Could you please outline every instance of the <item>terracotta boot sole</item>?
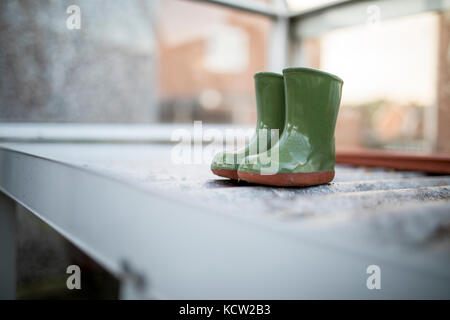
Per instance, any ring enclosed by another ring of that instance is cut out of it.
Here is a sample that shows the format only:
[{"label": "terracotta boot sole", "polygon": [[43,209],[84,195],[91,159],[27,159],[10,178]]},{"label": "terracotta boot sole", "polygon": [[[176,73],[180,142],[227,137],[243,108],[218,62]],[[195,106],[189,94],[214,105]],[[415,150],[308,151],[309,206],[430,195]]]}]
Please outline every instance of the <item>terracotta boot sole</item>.
[{"label": "terracotta boot sole", "polygon": [[311,186],[323,184],[327,183],[333,180],[335,173],[334,171],[322,172],[300,173],[282,173],[271,175],[263,175],[256,173],[252,173],[248,172],[238,171],[239,179],[249,182],[259,184],[269,185],[276,186]]},{"label": "terracotta boot sole", "polygon": [[237,170],[218,169],[211,169],[211,170],[214,174],[219,176],[228,178],[236,180],[238,180],[238,177]]}]

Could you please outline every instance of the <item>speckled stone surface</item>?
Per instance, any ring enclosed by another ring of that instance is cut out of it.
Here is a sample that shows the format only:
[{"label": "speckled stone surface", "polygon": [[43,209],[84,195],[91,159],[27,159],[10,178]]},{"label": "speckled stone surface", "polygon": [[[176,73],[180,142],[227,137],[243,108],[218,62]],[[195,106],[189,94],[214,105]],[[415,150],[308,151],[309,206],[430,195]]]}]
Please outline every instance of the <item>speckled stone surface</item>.
[{"label": "speckled stone surface", "polygon": [[45,157],[79,166],[92,171],[115,178],[148,191],[168,192],[214,211],[218,206],[222,209],[247,216],[256,215],[264,215],[293,224],[299,223],[342,224],[358,224],[358,231],[365,230],[366,236],[372,233],[377,240],[416,244],[432,241],[441,244],[450,252],[449,230],[450,222],[450,176],[428,176],[419,172],[407,172],[357,167],[337,166],[335,180],[330,184],[306,188],[276,188],[233,181],[213,175],[209,168],[209,163],[197,164],[173,164],[171,157],[173,145],[163,144],[66,144],[49,143],[44,144],[8,143],[3,146],[32,153],[36,152]]}]

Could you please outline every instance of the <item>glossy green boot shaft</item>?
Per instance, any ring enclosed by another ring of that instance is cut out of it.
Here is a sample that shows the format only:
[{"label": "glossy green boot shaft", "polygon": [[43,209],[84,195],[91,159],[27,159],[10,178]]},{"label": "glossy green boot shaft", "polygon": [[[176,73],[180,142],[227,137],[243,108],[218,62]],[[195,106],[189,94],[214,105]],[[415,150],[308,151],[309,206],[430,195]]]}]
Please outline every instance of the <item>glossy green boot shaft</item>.
[{"label": "glossy green boot shaft", "polygon": [[280,137],[284,127],[285,115],[285,92],[283,75],[269,72],[259,72],[254,75],[255,95],[256,95],[257,115],[257,123],[256,130],[263,129],[271,130],[274,129],[278,129]]},{"label": "glossy green boot shaft", "polygon": [[286,116],[284,146],[280,151],[285,153],[280,157],[289,162],[281,166],[280,172],[311,172],[334,171],[335,159],[335,144],[334,135],[341,97],[343,81],[334,75],[317,70],[305,68],[288,68],[283,70],[285,83],[286,105]]}]

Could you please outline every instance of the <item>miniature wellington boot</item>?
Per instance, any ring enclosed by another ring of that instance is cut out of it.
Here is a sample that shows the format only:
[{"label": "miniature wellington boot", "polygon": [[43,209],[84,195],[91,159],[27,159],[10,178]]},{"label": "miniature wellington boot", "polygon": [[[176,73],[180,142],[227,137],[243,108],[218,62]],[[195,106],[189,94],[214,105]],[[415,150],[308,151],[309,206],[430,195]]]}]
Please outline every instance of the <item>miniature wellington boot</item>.
[{"label": "miniature wellington boot", "polygon": [[[230,152],[221,152],[216,154],[211,164],[211,169],[214,174],[233,179],[238,179],[237,172],[238,166],[245,157],[249,155],[254,155],[265,151],[277,142],[282,133],[284,125],[285,113],[284,80],[281,74],[266,72],[259,72],[254,75],[257,111],[257,123],[255,133],[246,146],[237,150]],[[265,143],[261,143],[259,136],[267,132],[269,133]],[[274,128],[278,130],[278,136],[274,137],[270,134]]]},{"label": "miniature wellington boot", "polygon": [[278,186],[307,186],[323,184],[332,181],[334,177],[335,155],[335,144],[334,133],[342,91],[343,81],[338,77],[328,73],[313,69],[305,68],[288,68],[283,70],[285,93],[285,103],[286,113],[285,126],[281,138],[268,152],[246,157],[238,168],[238,177],[243,180],[254,183]]}]

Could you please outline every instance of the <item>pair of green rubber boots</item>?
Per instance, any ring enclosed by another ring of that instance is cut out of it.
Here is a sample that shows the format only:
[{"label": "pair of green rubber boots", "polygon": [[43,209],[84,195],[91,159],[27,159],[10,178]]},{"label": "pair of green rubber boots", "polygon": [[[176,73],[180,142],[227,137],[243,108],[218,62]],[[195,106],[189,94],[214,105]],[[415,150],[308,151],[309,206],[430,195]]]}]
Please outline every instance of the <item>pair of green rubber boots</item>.
[{"label": "pair of green rubber boots", "polygon": [[214,174],[228,178],[242,180],[253,183],[277,186],[309,186],[323,184],[332,181],[334,177],[335,155],[334,133],[341,97],[343,82],[338,76],[317,70],[308,68],[287,68],[283,70],[283,75],[269,72],[259,72],[254,75],[257,109],[257,122],[255,134],[245,147],[231,152],[221,152],[214,157],[210,168]]}]

